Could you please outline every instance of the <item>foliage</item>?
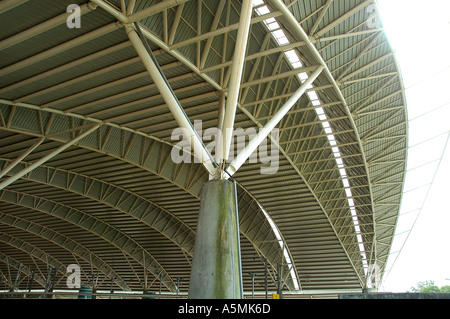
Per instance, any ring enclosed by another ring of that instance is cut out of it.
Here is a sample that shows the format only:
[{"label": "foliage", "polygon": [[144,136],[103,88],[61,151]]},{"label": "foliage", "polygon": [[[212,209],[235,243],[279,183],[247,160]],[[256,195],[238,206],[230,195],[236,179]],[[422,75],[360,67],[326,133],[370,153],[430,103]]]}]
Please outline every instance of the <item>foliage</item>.
[{"label": "foliage", "polygon": [[413,292],[422,293],[450,293],[450,286],[446,285],[446,286],[439,287],[435,285],[434,281],[430,280],[426,281],[418,282],[417,287],[411,287],[411,291]]}]

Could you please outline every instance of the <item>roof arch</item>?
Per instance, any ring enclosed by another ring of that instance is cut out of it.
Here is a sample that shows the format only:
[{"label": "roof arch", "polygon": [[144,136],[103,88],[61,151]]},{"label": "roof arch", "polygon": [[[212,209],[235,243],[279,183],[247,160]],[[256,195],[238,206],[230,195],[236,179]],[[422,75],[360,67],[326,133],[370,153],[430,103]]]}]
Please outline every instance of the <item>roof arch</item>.
[{"label": "roof arch", "polygon": [[[116,281],[117,285],[124,291],[129,291],[130,289],[128,285],[124,281],[108,264],[99,257],[94,255],[91,251],[68,237],[54,231],[46,227],[19,217],[0,213],[0,222],[4,224],[24,230],[46,239],[64,248],[90,263],[96,268],[110,278]],[[3,192],[1,197],[4,202]],[[18,193],[17,196],[21,196]]]},{"label": "roof arch", "polygon": [[[272,231],[269,239],[261,236],[270,226],[262,211],[268,214],[279,230],[296,272],[287,286],[297,279],[302,290],[322,288],[332,291],[366,288],[367,265],[377,263],[383,271],[395,229],[404,179],[407,142],[406,107],[401,76],[392,51],[380,25],[373,23],[373,1],[352,0],[294,1],[269,0],[256,2],[250,24],[249,43],[245,54],[235,127],[260,128],[266,123],[301,84],[303,74],[309,75],[319,65],[325,69],[279,124],[279,168],[276,175],[260,176],[261,164],[245,163],[233,177],[241,189],[243,230],[247,237],[243,244],[243,267],[263,273],[264,267],[252,255],[274,256],[272,268],[282,261],[283,251]],[[177,125],[152,80],[140,62],[123,29],[123,23],[137,22],[190,120],[202,120],[203,129],[217,126],[221,97],[228,93],[241,5],[240,0],[163,2],[149,0],[123,1],[128,6],[122,10],[120,0],[73,1],[82,7],[82,29],[66,30],[64,2],[56,2],[44,12],[39,8],[46,3],[29,0],[10,7],[1,5],[2,19],[20,21],[2,35],[0,74],[1,127],[3,131],[40,137],[62,144],[92,123],[102,124],[98,130],[65,152],[67,158],[74,156],[71,164],[60,157],[53,167],[105,181],[145,197],[152,198],[190,228],[195,229],[195,207],[202,184],[209,178],[207,172],[197,163],[172,164],[170,160],[170,133]],[[25,151],[25,141],[4,133],[0,156],[11,161]],[[155,247],[150,248],[166,262],[173,277],[189,277],[176,265],[187,257],[176,257],[175,251],[164,255]],[[31,12],[42,12],[33,20],[21,20],[16,17]],[[119,164],[117,176],[107,170],[108,155],[111,163]],[[44,143],[32,151],[43,155]],[[291,59],[291,52],[295,52],[301,65]],[[148,181],[138,179],[141,173]],[[290,272],[285,263],[284,273]]]},{"label": "roof arch", "polygon": [[[193,252],[195,233],[193,229],[167,210],[149,200],[122,187],[77,172],[50,166],[44,163],[22,178],[69,191],[100,202],[133,217],[159,232],[182,249],[186,256],[192,256]],[[154,173],[189,191],[194,183],[189,180],[189,175],[195,181],[204,180],[205,176],[203,171],[196,167],[195,171],[182,165],[175,173],[163,168],[163,162],[167,163],[171,148],[165,147],[163,143],[153,140],[148,143],[148,147],[139,147],[142,143],[138,134],[126,133],[118,133],[118,129],[113,127],[106,128],[104,133],[101,126],[99,136],[105,135],[101,143],[96,143],[96,148],[92,148],[92,140],[82,140],[78,143],[78,147],[94,149],[103,154],[115,157],[136,166],[141,167]],[[240,231],[254,245],[260,255],[266,258],[272,269],[276,269],[278,264],[283,264],[283,251],[273,233],[268,221],[264,216],[257,202],[240,188],[238,205],[242,208]],[[71,129],[67,125],[74,126],[73,121],[69,122],[61,115],[52,117],[51,124],[45,130],[48,135],[41,135],[43,128],[38,126],[47,123],[47,115],[45,111],[36,111],[21,107],[17,107],[11,115],[8,127],[3,127],[4,130],[16,133],[21,132],[26,135],[45,137],[58,142],[65,141],[57,136],[69,136]],[[161,156],[161,144],[166,158],[154,166],[146,167],[146,159],[156,156]],[[31,164],[26,161],[16,164],[6,175],[11,176],[20,172]],[[109,141],[119,136],[125,141],[121,148],[117,148],[118,145]],[[26,112],[30,112],[28,123],[17,124]],[[10,160],[0,159],[1,164],[4,168],[8,167]],[[138,156],[131,153],[138,148],[142,153]],[[36,120],[41,119],[42,123],[33,122],[32,117]],[[285,280],[290,286],[291,279]]]},{"label": "roof arch", "polygon": [[[39,275],[40,274],[35,275],[33,271],[28,268],[29,267],[22,265],[24,264],[2,253],[0,253],[0,260],[4,263],[11,267],[15,268],[19,271],[27,276],[31,277],[35,276],[34,279],[39,285],[45,288],[45,286],[46,282],[44,278]],[[12,278],[7,278],[9,279],[7,282],[10,288],[14,290],[14,285],[12,282]],[[3,278],[1,279],[7,281],[5,280],[7,279]]]},{"label": "roof arch", "polygon": [[[2,190],[1,197],[3,201],[22,206],[58,217],[68,222],[73,223],[81,228],[93,233],[117,247],[132,258],[136,259],[140,263],[147,269],[155,274],[163,273],[163,284],[173,291],[176,291],[174,283],[170,278],[165,271],[153,257],[141,247],[138,243],[122,232],[114,227],[106,223],[83,212],[49,200],[32,195],[14,192],[9,190]],[[89,263],[96,265],[97,261],[91,260]],[[119,286],[124,286],[121,282]]]}]

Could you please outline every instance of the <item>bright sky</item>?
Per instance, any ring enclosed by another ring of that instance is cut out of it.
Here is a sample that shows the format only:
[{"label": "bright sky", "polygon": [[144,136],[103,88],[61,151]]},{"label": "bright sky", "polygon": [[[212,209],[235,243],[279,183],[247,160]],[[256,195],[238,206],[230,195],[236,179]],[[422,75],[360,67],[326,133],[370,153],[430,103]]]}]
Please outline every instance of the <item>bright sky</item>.
[{"label": "bright sky", "polygon": [[404,292],[417,285],[418,281],[434,280],[437,286],[450,285],[450,206],[448,202],[450,197],[450,41],[450,0],[377,0],[380,10],[383,26],[394,50],[402,73],[406,94],[409,122],[409,140],[408,167],[400,216],[385,275],[380,291]]}]

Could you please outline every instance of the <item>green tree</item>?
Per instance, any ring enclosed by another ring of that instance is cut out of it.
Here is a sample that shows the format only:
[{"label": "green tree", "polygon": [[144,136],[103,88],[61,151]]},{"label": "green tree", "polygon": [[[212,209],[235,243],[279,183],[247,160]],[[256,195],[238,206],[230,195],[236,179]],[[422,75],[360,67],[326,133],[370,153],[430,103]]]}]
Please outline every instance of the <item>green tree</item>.
[{"label": "green tree", "polygon": [[442,293],[450,293],[450,286],[448,285],[444,285],[446,286],[443,286],[440,288]]},{"label": "green tree", "polygon": [[411,287],[411,291],[413,292],[422,293],[450,293],[450,286],[446,285],[446,286],[439,287],[435,285],[434,281],[430,280],[426,281],[418,282],[417,287]]}]

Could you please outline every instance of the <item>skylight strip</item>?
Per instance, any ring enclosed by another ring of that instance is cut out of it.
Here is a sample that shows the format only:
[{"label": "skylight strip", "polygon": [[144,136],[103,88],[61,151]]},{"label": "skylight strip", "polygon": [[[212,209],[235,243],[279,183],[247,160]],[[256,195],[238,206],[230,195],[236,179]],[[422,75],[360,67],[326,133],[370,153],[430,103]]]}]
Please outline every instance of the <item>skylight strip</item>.
[{"label": "skylight strip", "polygon": [[[338,167],[349,204],[354,228],[357,235],[357,240],[361,255],[364,268],[367,274],[368,267],[367,264],[367,259],[359,225],[359,223],[349,182],[339,149],[331,127],[328,121],[320,100],[316,91],[309,91],[307,94],[313,106],[318,106],[315,110],[318,117],[322,122],[323,129],[327,135],[328,140],[332,148],[336,163]],[[263,21],[280,47],[290,43],[280,26],[275,18],[269,18]],[[304,66],[303,65],[294,49],[285,52],[285,56],[290,63],[293,69]],[[270,9],[265,4],[263,0],[253,0],[253,5],[257,14],[262,15],[270,13]],[[285,248],[283,246],[281,237],[275,225],[266,212],[265,215],[279,240],[280,245],[284,252],[288,265],[290,265],[290,259]],[[306,72],[296,74],[302,84],[309,78]],[[297,285],[294,270],[291,267],[291,276],[295,285]],[[312,89],[314,85],[310,84],[307,88]]]},{"label": "skylight strip", "polygon": [[[284,242],[274,222],[262,207],[261,208],[273,231],[278,241],[281,248],[288,267],[290,270],[290,274],[296,290],[299,290],[299,281],[296,276],[294,268],[288,252],[285,246],[284,247]],[[289,41],[280,27],[278,23],[275,18],[269,18],[263,21],[266,26],[278,44],[281,46],[289,44]],[[262,15],[270,13],[269,8],[265,5],[263,0],[253,0],[253,4],[255,11],[258,15]],[[293,64],[293,68],[298,68],[302,66],[300,60],[297,55],[297,61],[292,53],[286,53],[290,56],[287,56],[288,60]],[[292,50],[295,54],[296,55],[295,51]]]},{"label": "skylight strip", "polygon": [[256,8],[255,7],[255,11],[257,12],[257,14],[261,16],[261,15],[265,15],[269,13],[270,13],[270,12],[269,8],[265,5],[261,6],[260,6]]},{"label": "skylight strip", "polygon": [[[322,124],[324,130],[326,134],[334,155],[341,177],[352,216],[355,215],[352,219],[354,228],[357,235],[357,240],[363,262],[363,266],[367,273],[368,266],[367,265],[367,260],[360,229],[359,222],[357,216],[352,193],[350,187],[350,185],[340,152],[330,124],[327,120],[327,117],[322,106],[320,107],[321,103],[316,91],[309,91],[307,94],[313,106],[318,106],[315,110],[318,117]],[[300,73],[298,76],[302,84],[308,77],[307,73]],[[290,62],[293,59],[288,57]]]}]

